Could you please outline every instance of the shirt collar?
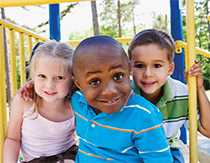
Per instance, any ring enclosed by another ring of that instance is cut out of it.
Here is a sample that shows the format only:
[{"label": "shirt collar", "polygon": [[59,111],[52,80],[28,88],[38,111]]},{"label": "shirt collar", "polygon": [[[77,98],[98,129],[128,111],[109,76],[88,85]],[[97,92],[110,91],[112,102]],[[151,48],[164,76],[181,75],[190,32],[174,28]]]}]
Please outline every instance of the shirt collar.
[{"label": "shirt collar", "polygon": [[[173,99],[173,92],[171,88],[171,79],[172,78],[168,77],[167,81],[163,87],[163,95],[157,103],[156,106],[160,107],[163,106],[169,101]],[[132,81],[131,84],[133,89],[135,93],[141,95],[141,93],[140,89],[139,89],[134,81]]]},{"label": "shirt collar", "polygon": [[[90,108],[92,109],[88,109],[95,114],[96,114],[94,111],[94,110],[88,103],[84,95],[81,91],[77,91],[78,94],[80,94],[80,96],[78,100],[80,104],[84,105]],[[124,110],[124,106],[128,105],[128,104],[130,100],[130,96],[131,98],[134,94],[133,90],[132,89],[128,97],[128,98],[125,103],[119,111],[120,112]],[[103,112],[102,112],[97,115],[110,115],[110,114]]]},{"label": "shirt collar", "polygon": [[164,106],[167,102],[172,100],[173,98],[173,94],[171,84],[170,80],[171,82],[171,78],[169,76],[167,80],[167,81],[163,87],[163,95],[160,99],[157,104],[158,107],[160,107]]}]

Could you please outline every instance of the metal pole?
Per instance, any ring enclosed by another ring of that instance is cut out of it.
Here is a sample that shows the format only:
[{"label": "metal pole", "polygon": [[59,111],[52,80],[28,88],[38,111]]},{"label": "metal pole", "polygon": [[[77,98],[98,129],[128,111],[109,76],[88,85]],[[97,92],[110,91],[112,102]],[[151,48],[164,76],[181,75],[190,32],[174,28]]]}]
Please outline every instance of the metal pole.
[{"label": "metal pole", "polygon": [[50,39],[53,39],[59,41],[61,39],[60,28],[60,8],[59,4],[52,4],[50,5],[49,6],[49,21],[50,35]]},{"label": "metal pole", "polygon": [[[189,122],[190,128],[189,126],[190,149],[190,163],[196,163],[198,162],[197,143],[197,105],[196,86],[196,78],[194,77],[189,77],[189,75],[188,76],[189,97]],[[188,61],[189,65],[187,68],[188,72],[189,70],[189,68],[194,64],[195,56],[195,25],[194,6],[194,0],[187,0],[187,13],[186,17],[187,31],[187,49]]]},{"label": "metal pole", "polygon": [[[181,13],[179,5],[179,0],[170,0],[171,22],[171,32],[172,36],[176,42],[176,40],[183,40],[183,34],[182,29],[183,27]],[[174,78],[183,82],[185,82],[184,75],[184,53],[179,54],[175,55],[175,59],[174,59],[176,67],[175,68],[175,72],[174,70],[173,76]]]},{"label": "metal pole", "polygon": [[[172,36],[175,41],[178,40],[183,40],[183,29],[182,31],[183,26],[181,14],[179,3],[179,0],[170,0],[170,6],[171,24],[171,32]],[[173,75],[172,73],[172,77],[180,81],[185,82],[184,73],[185,68],[184,65],[184,53],[183,50],[180,54],[176,54],[174,59],[175,65],[175,69]],[[181,136],[180,136],[182,141],[186,144],[187,142],[187,138],[186,129],[183,125],[181,128]]]}]

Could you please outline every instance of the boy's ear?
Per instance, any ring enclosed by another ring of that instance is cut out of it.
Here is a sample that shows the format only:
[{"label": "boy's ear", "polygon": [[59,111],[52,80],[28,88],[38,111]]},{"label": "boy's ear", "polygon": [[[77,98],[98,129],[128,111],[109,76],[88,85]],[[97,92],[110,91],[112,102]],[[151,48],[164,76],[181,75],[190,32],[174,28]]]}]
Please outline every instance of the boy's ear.
[{"label": "boy's ear", "polygon": [[132,75],[133,75],[133,72],[131,62],[129,62],[129,74]]},{"label": "boy's ear", "polygon": [[76,87],[80,89],[80,85],[77,80],[76,80],[74,76],[72,78],[74,83],[76,86]]},{"label": "boy's ear", "polygon": [[172,75],[175,67],[175,64],[174,63],[170,63],[168,69],[168,74],[169,76]]}]

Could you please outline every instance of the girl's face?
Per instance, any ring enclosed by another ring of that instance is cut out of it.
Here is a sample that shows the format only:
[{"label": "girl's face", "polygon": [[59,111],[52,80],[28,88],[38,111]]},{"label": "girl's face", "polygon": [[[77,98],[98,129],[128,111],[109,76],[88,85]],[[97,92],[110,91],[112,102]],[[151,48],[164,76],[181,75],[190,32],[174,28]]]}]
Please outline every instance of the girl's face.
[{"label": "girl's face", "polygon": [[161,87],[166,83],[168,76],[169,76],[173,73],[174,65],[174,64],[169,62],[167,55],[167,50],[165,49],[161,49],[158,45],[154,44],[147,44],[149,45],[145,45],[137,46],[137,47],[133,49],[132,54],[131,63],[132,61],[132,68],[133,78],[135,82],[138,87],[142,92],[142,95],[151,101],[156,98],[160,96],[161,92]]},{"label": "girl's face", "polygon": [[54,102],[59,100],[63,100],[69,93],[71,89],[72,85],[72,77],[70,72],[68,72],[65,62],[63,59],[47,56],[43,56],[39,58],[38,58],[35,66],[35,70],[33,76],[34,83],[35,87],[35,92],[44,100],[48,102]]}]

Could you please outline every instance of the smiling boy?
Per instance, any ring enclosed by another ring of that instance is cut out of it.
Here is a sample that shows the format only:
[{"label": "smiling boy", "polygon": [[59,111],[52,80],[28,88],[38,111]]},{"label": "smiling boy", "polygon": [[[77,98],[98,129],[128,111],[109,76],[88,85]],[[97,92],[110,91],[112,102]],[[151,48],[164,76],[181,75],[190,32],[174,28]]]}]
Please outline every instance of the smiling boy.
[{"label": "smiling boy", "polygon": [[73,60],[73,71],[74,81],[76,85],[80,90],[75,93],[72,97],[72,106],[75,112],[76,118],[76,131],[79,138],[79,150],[76,158],[76,162],[80,162],[91,163],[95,162],[100,163],[106,162],[121,163],[135,163],[139,162],[150,163],[164,162],[171,163],[172,159],[162,126],[161,115],[158,109],[148,101],[141,97],[134,94],[131,89],[129,75],[130,77],[130,66],[128,58],[122,46],[115,40],[107,36],[94,36],[84,40],[79,44],[74,53]]}]

